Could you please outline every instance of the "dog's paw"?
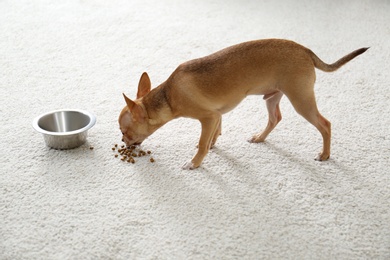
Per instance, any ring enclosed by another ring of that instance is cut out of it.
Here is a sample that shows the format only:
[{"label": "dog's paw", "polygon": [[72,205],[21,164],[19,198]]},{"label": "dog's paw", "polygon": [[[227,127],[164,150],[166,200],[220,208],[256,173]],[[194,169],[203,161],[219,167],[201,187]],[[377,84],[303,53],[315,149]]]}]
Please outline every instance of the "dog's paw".
[{"label": "dog's paw", "polygon": [[261,134],[258,134],[254,135],[246,141],[248,141],[250,143],[257,143],[264,142],[265,140],[265,139]]},{"label": "dog's paw", "polygon": [[255,143],[253,137],[252,137],[248,139],[247,138],[247,142],[251,143]]},{"label": "dog's paw", "polygon": [[327,155],[320,153],[320,155],[319,153],[315,159],[317,161],[325,161],[329,159],[330,157],[331,156]]},{"label": "dog's paw", "polygon": [[195,166],[191,161],[186,163],[182,166],[183,171],[184,170],[192,170],[198,168],[196,167]]}]

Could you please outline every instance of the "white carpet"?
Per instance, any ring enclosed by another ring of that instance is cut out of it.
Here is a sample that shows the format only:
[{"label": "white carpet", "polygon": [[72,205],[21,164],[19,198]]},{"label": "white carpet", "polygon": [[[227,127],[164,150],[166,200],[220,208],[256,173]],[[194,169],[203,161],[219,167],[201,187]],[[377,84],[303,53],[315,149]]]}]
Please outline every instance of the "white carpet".
[{"label": "white carpet", "polygon": [[[390,66],[390,4],[389,0],[323,1],[298,0],[294,1],[223,1],[201,0],[197,1],[151,0],[120,1],[86,0],[54,1],[2,0],[0,4],[0,96],[1,100],[0,213],[0,259],[390,259],[390,253],[390,100],[389,76]],[[309,47],[325,61],[331,62],[360,47],[372,48],[335,73],[328,74],[318,71],[316,93],[320,112],[332,122],[333,137],[331,160],[321,163],[312,160],[322,147],[322,140],[318,131],[295,112],[285,97],[282,101],[282,121],[264,144],[250,144],[245,140],[265,127],[267,120],[265,104],[260,96],[249,97],[235,110],[223,117],[223,134],[198,171],[184,171],[179,167],[194,155],[200,131],[199,122],[188,119],[180,119],[170,122],[144,142],[143,147],[152,151],[156,161],[153,165],[145,159],[133,164],[125,164],[114,158],[110,147],[121,139],[116,119],[124,104],[122,91],[134,98],[139,78],[143,71],[148,71],[154,87],[165,80],[178,64],[190,59],[206,55],[230,45],[249,40],[274,37],[291,39]],[[74,150],[60,151],[45,148],[43,137],[31,128],[32,119],[43,112],[63,108],[85,109],[97,115],[97,124],[89,131],[88,144]]]}]

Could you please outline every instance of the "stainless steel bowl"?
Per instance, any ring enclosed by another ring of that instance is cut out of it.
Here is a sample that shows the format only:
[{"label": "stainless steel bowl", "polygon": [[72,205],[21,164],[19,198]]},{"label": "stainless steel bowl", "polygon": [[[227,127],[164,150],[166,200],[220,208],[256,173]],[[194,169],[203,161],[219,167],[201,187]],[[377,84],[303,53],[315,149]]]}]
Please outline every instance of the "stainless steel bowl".
[{"label": "stainless steel bowl", "polygon": [[86,142],[87,136],[87,132],[96,122],[96,117],[87,111],[79,110],[57,110],[39,116],[33,120],[33,125],[34,129],[43,134],[47,146],[57,149],[70,149],[78,147]]}]

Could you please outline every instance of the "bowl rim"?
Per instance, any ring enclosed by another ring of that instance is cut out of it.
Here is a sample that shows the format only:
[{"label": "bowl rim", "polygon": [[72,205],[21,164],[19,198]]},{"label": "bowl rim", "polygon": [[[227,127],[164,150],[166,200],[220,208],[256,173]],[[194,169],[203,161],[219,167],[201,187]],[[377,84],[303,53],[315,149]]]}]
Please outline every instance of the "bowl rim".
[{"label": "bowl rim", "polygon": [[[42,114],[34,118],[32,125],[35,130],[43,134],[54,136],[67,136],[77,134],[84,132],[88,130],[94,126],[96,122],[96,118],[93,114],[88,111],[80,109],[58,109],[60,110],[55,110],[48,112]],[[48,115],[53,114],[59,112],[77,112],[85,115],[89,117],[90,118],[90,122],[84,127],[73,131],[65,132],[54,132],[45,130],[40,127],[38,123],[41,118]]]}]

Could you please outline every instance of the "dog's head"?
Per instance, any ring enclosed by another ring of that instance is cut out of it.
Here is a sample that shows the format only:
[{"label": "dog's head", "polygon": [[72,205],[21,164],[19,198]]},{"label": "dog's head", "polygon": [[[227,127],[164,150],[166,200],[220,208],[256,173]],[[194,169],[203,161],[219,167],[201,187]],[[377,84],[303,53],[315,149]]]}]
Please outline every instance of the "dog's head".
[{"label": "dog's head", "polygon": [[140,144],[153,132],[149,124],[149,120],[147,112],[144,107],[142,103],[142,99],[145,95],[149,93],[151,89],[151,83],[147,73],[143,73],[141,77],[139,82],[137,95],[137,99],[134,101],[130,99],[124,94],[123,94],[126,104],[126,105],[121,112],[118,120],[121,132],[123,136],[123,140],[127,146],[136,145]]}]

